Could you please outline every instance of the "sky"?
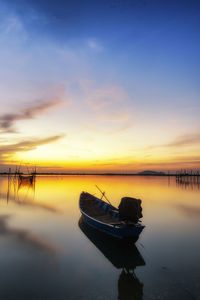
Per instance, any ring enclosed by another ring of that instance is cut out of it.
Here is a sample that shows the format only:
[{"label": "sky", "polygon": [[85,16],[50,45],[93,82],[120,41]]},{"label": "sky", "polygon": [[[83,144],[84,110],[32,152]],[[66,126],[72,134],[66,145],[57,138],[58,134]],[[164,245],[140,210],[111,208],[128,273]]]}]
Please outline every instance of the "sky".
[{"label": "sky", "polygon": [[18,165],[37,166],[39,171],[52,172],[106,172],[133,173],[144,170],[171,171],[183,169],[200,169],[200,37],[199,33],[200,23],[200,2],[192,0],[161,0],[103,0],[99,1],[81,0],[68,1],[36,0],[0,0],[0,171],[5,171]]}]

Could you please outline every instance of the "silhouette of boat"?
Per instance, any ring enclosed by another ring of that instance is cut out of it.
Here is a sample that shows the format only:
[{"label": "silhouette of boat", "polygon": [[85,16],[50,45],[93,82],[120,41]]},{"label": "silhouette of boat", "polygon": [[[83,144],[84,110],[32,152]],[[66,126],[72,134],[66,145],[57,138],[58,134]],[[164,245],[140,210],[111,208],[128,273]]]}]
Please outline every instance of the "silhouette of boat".
[{"label": "silhouette of boat", "polygon": [[79,204],[80,210],[83,216],[87,223],[99,230],[112,236],[116,238],[123,239],[130,239],[135,242],[136,242],[145,226],[138,222],[137,223],[133,222],[125,222],[120,218],[119,214],[119,210],[115,207],[96,197],[88,193],[82,192],[80,196]]},{"label": "silhouette of boat", "polygon": [[87,224],[87,223],[82,216],[79,220],[79,227],[81,230],[87,237],[100,251],[111,263],[114,267],[118,269],[122,269],[121,273],[118,280],[118,300],[128,300],[130,299],[141,300],[143,295],[143,285],[140,281],[136,276],[134,272],[135,268],[139,266],[144,266],[145,262],[143,258],[134,243],[127,243],[122,240],[116,239],[104,233],[99,231]]}]

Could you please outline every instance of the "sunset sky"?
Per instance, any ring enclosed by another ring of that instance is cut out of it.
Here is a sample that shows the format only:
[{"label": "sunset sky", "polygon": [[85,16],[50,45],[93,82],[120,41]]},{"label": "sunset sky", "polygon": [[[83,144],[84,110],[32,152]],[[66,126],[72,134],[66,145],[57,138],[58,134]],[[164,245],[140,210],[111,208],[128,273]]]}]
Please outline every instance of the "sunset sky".
[{"label": "sunset sky", "polygon": [[66,1],[40,0],[0,0],[0,171],[5,171],[10,166],[29,163],[38,167],[40,171],[99,172],[135,172],[145,170],[177,170],[183,168],[192,169],[200,169],[200,2],[191,0],[170,1],[152,0],[101,0],[97,1],[83,0]]}]

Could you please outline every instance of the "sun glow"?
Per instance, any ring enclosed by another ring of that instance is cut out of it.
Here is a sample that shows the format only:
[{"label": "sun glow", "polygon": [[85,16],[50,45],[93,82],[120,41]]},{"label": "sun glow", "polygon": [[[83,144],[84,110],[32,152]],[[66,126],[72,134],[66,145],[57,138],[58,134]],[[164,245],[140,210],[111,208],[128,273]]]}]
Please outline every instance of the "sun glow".
[{"label": "sun glow", "polygon": [[[199,68],[198,63],[199,33],[193,21],[195,13],[192,11],[192,20],[183,21],[179,15],[173,33],[169,24],[155,28],[156,24],[148,16],[141,21],[132,17],[136,9],[127,14],[128,23],[117,20],[115,25],[108,30],[102,24],[89,21],[87,29],[93,28],[92,38],[78,22],[76,27],[70,25],[70,19],[65,17],[52,32],[50,16],[42,17],[35,7],[30,10],[35,13],[34,17],[25,10],[24,15],[19,13],[14,5],[7,6],[5,1],[5,7],[0,13],[0,77],[2,81],[2,88],[0,92],[0,166],[3,171],[12,165],[27,163],[56,171],[65,170],[87,172],[105,171],[130,172],[151,169],[166,171],[187,168],[194,169],[200,167],[199,101],[199,86],[195,75]],[[117,24],[120,28],[117,39],[113,38]],[[135,28],[136,33],[125,39],[131,28]],[[184,51],[186,44],[191,46]],[[192,76],[188,81],[188,74]]]}]

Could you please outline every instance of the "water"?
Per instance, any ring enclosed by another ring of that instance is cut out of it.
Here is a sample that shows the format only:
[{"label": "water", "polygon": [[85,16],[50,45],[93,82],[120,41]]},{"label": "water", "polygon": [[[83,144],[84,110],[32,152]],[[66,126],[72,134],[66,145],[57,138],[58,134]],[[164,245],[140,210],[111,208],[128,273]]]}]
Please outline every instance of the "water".
[{"label": "water", "polygon": [[[118,299],[123,300],[138,299],[200,299],[200,254],[200,189],[199,184],[178,185],[174,178],[161,177],[123,176],[65,176],[61,177],[51,176],[37,177],[35,184],[24,183],[20,187],[18,182],[5,176],[0,176],[0,299],[6,300],[11,299],[57,299]],[[122,196],[130,196],[142,199],[143,209],[143,222],[146,226],[137,243],[129,249],[122,249],[91,230],[80,219],[80,212],[78,206],[78,200],[81,191],[87,191],[99,196],[95,183],[102,188],[111,202],[117,207]],[[122,267],[132,267],[129,273]],[[121,255],[126,250],[126,256]]]}]

